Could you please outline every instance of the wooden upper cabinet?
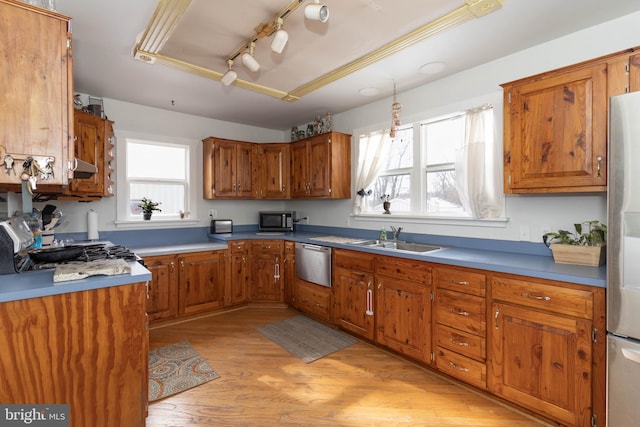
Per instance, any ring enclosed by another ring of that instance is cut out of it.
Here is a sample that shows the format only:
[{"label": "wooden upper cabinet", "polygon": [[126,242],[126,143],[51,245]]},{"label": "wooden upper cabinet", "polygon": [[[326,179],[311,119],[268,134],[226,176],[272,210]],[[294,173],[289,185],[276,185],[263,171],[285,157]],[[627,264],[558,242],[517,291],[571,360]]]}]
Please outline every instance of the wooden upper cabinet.
[{"label": "wooden upper cabinet", "polygon": [[69,18],[54,12],[31,6],[19,1],[0,0],[0,55],[3,59],[0,64],[0,91],[2,98],[0,105],[0,161],[3,169],[5,155],[10,154],[14,159],[14,173],[0,173],[0,184],[3,188],[10,184],[19,185],[23,159],[30,156],[46,165],[46,157],[53,157],[52,169],[53,173],[46,182],[38,178],[38,184],[67,185],[69,176],[69,162],[74,156],[72,147],[73,103],[71,36],[69,28]]},{"label": "wooden upper cabinet", "polygon": [[74,143],[75,157],[97,166],[98,172],[90,178],[71,180],[65,194],[76,196],[114,196],[113,183],[114,171],[113,167],[114,155],[113,151],[114,145],[113,122],[80,110],[74,110],[74,128],[75,132]]},{"label": "wooden upper cabinet", "polygon": [[334,132],[329,132],[292,143],[291,152],[292,187],[292,198],[351,198],[351,135]]},{"label": "wooden upper cabinet", "polygon": [[505,193],[606,191],[607,177],[607,63],[598,63],[593,65],[559,70],[502,85],[504,90],[504,143]]},{"label": "wooden upper cabinet", "polygon": [[253,198],[252,159],[253,144],[246,142],[236,141],[209,137],[203,141],[204,145],[203,150],[203,195],[205,199],[220,198]]},{"label": "wooden upper cabinet", "polygon": [[255,198],[274,199],[286,199],[290,198],[290,144],[284,143],[265,143],[261,144],[253,144],[253,162],[252,160],[254,185],[253,186]]},{"label": "wooden upper cabinet", "polygon": [[631,92],[640,91],[640,53],[636,53],[629,56],[629,89]]}]

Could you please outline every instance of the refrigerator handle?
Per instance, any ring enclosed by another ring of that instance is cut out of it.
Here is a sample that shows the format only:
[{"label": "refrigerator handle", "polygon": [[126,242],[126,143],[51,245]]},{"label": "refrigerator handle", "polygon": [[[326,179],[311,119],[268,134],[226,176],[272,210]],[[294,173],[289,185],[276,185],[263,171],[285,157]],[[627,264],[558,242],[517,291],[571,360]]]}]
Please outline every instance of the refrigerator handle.
[{"label": "refrigerator handle", "polygon": [[628,359],[636,363],[640,364],[640,351],[633,350],[625,348],[622,348],[622,354]]}]

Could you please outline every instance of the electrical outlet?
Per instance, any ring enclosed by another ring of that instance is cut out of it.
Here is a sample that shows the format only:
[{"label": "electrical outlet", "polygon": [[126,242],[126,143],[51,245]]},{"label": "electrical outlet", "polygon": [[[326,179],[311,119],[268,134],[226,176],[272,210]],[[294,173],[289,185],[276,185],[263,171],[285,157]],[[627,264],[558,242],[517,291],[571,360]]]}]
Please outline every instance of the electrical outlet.
[{"label": "electrical outlet", "polygon": [[520,241],[530,241],[530,227],[527,225],[521,225],[520,228]]},{"label": "electrical outlet", "polygon": [[305,224],[307,224],[307,226],[310,222],[310,217],[307,215],[305,219]]},{"label": "electrical outlet", "polygon": [[209,212],[209,217],[213,218],[217,218],[217,210],[215,209],[210,209]]}]

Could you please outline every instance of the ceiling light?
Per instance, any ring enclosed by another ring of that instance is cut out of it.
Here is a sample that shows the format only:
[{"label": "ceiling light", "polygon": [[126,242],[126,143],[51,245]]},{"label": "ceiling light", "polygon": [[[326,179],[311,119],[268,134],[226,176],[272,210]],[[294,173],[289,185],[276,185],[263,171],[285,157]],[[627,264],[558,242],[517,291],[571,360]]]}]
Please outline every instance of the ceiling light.
[{"label": "ceiling light", "polygon": [[276,25],[276,31],[273,38],[271,45],[271,50],[276,53],[281,54],[288,40],[288,34],[282,27],[283,22],[282,18],[277,18]]},{"label": "ceiling light", "polygon": [[419,72],[422,74],[432,75],[433,74],[437,74],[441,72],[446,68],[446,64],[443,62],[432,62],[423,65],[419,68]]},{"label": "ceiling light", "polygon": [[255,72],[259,71],[260,67],[260,63],[253,57],[254,52],[255,44],[256,43],[252,42],[249,47],[249,51],[245,51],[241,56],[242,62],[250,71]]},{"label": "ceiling light", "polygon": [[236,80],[238,76],[236,72],[232,70],[233,62],[232,60],[228,60],[228,71],[222,76],[221,81],[225,86],[229,86],[230,85]]},{"label": "ceiling light", "polygon": [[319,0],[314,0],[313,3],[306,6],[304,12],[306,19],[317,20],[323,23],[327,21],[329,17],[329,10],[327,6],[319,4]]}]

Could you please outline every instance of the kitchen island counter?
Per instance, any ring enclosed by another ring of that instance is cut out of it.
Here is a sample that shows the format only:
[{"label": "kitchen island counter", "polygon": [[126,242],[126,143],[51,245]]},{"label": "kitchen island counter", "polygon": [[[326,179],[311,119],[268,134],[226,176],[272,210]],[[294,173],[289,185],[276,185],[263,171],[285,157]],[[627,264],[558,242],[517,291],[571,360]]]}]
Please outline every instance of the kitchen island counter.
[{"label": "kitchen island counter", "polygon": [[144,266],[132,260],[129,264],[131,268],[131,273],[109,276],[93,276],[83,279],[53,283],[53,269],[30,271],[16,274],[0,275],[0,303],[5,302],[83,291],[150,281],[152,275]]}]

